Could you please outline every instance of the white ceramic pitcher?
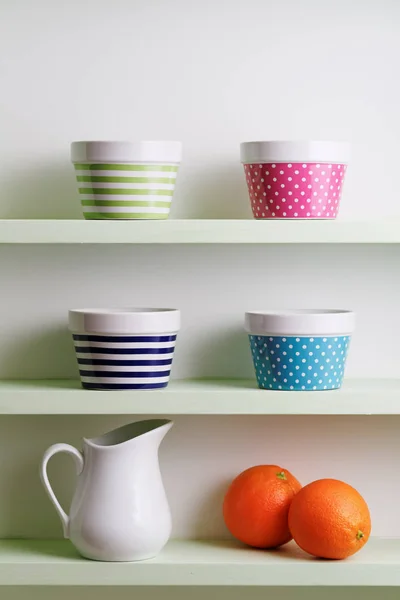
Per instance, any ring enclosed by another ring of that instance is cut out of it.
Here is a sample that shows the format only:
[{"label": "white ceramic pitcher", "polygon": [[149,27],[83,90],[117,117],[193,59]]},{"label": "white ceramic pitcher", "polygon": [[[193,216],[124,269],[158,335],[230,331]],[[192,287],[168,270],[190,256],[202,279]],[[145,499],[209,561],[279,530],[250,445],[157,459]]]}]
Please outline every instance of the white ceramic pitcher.
[{"label": "white ceramic pitcher", "polygon": [[[87,558],[104,561],[134,561],[152,558],[161,550],[168,540],[171,532],[171,515],[160,472],[158,458],[158,449],[162,440],[174,423],[168,420],[145,420],[120,427],[94,439],[84,439],[82,455],[74,446],[62,443],[51,446],[44,454],[41,466],[41,480],[62,522],[65,537],[70,539],[80,553]],[[47,464],[50,458],[58,452],[70,453],[75,462],[78,476],[76,490],[72,502],[69,517],[65,512],[54,494],[47,475]]]}]

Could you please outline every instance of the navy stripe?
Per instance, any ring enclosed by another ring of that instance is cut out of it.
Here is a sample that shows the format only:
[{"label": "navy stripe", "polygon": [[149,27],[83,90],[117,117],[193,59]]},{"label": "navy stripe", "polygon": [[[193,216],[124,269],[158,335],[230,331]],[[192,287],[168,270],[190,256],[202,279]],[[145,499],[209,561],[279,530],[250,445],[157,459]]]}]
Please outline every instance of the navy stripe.
[{"label": "navy stripe", "polygon": [[176,341],[177,335],[155,336],[107,336],[87,335],[83,335],[73,334],[73,338],[75,341],[96,342],[110,343],[131,342],[169,342]]},{"label": "navy stripe", "polygon": [[168,354],[174,352],[174,347],[164,348],[120,348],[94,347],[88,346],[90,347],[75,347],[76,353],[95,354],[123,354],[121,355],[128,354],[136,355],[139,354]]},{"label": "navy stripe", "polygon": [[119,371],[106,371],[96,370],[92,371],[84,370],[79,370],[81,377],[89,377],[122,378],[150,378],[165,377],[170,375],[170,370],[153,372],[151,371],[140,372],[134,371],[135,372]]},{"label": "navy stripe", "polygon": [[166,359],[144,360],[118,360],[96,359],[86,359],[78,358],[77,360],[79,365],[106,366],[159,366],[172,365],[172,359]]},{"label": "navy stripe", "polygon": [[132,390],[136,389],[137,390],[141,389],[143,390],[158,389],[167,387],[167,382],[161,383],[135,384],[116,384],[110,383],[106,384],[98,383],[88,383],[82,382],[82,388],[90,390]]}]

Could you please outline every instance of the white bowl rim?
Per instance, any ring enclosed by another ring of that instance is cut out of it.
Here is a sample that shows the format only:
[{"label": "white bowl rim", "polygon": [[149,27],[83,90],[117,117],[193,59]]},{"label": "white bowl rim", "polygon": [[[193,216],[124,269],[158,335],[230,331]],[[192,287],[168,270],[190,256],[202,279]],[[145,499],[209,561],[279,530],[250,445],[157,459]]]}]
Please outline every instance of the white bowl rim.
[{"label": "white bowl rim", "polygon": [[169,308],[137,307],[139,308],[106,308],[72,309],[69,312],[69,327],[70,331],[77,334],[134,335],[139,335],[144,334],[155,335],[164,333],[176,333],[180,328],[180,313],[179,309]]},{"label": "white bowl rim", "polygon": [[254,141],[242,142],[240,145],[241,162],[245,164],[264,163],[289,163],[293,162],[304,163],[341,163],[347,165],[350,159],[350,143],[341,141],[305,140],[281,140],[269,141]]},{"label": "white bowl rim", "polygon": [[159,163],[179,165],[182,159],[182,143],[178,141],[160,140],[152,140],[132,142],[130,141],[76,141],[71,143],[71,161],[74,163],[136,163]]},{"label": "white bowl rim", "polygon": [[253,335],[311,336],[338,335],[349,335],[354,329],[355,319],[355,315],[354,311],[346,309],[283,309],[279,310],[250,311],[245,313],[245,328],[247,332]]},{"label": "white bowl rim", "polygon": [[164,313],[179,312],[179,309],[171,308],[164,308],[142,307],[137,308],[93,308],[71,309],[68,311],[71,313],[87,314],[106,315],[133,314],[145,314]]}]

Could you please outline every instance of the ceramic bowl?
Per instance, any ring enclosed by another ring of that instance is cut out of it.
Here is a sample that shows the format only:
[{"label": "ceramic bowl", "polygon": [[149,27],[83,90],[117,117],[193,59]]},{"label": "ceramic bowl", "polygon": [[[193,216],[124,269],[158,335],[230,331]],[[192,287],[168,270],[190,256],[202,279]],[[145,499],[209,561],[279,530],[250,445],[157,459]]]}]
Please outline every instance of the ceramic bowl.
[{"label": "ceramic bowl", "polygon": [[293,142],[289,141],[275,142],[249,142],[241,144],[241,158],[244,168],[253,215],[258,219],[335,219],[338,212],[349,155],[349,144],[334,142]]},{"label": "ceramic bowl", "polygon": [[130,308],[126,309],[77,309],[69,311],[69,328],[72,333],[82,386],[87,389],[112,390],[156,389],[166,387],[169,381],[176,340],[180,325],[180,312],[174,309],[152,308]]},{"label": "ceramic bowl", "polygon": [[125,142],[82,141],[71,143],[71,159],[74,164],[84,218],[89,219],[168,219],[178,170],[181,159],[182,147],[180,142],[159,141]]},{"label": "ceramic bowl", "polygon": [[259,387],[264,389],[293,391],[330,390],[340,388],[342,384],[347,356],[355,319],[354,312],[345,310],[291,310],[283,311],[248,312],[245,316],[245,327],[249,335],[251,349],[256,376]]}]

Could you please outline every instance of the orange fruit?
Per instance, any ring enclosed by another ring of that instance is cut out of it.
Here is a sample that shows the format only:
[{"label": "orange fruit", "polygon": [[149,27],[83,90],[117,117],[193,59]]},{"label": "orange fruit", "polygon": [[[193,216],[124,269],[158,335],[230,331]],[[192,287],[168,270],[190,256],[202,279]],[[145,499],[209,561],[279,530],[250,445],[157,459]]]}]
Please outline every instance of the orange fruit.
[{"label": "orange fruit", "polygon": [[371,521],[368,506],[360,494],[352,487],[344,482],[332,479],[321,479],[306,486],[296,495],[290,507],[289,514],[289,529],[296,543],[304,550],[310,554],[318,557],[332,559],[343,559],[359,551],[368,540],[371,530]]},{"label": "orange fruit", "polygon": [[286,543],[292,539],[288,526],[288,513],[290,504],[294,496],[301,488],[301,484],[286,470],[274,465],[261,465],[247,469],[234,479],[226,494],[223,505],[223,514],[226,525],[233,536],[247,545],[259,548],[273,548]]}]

